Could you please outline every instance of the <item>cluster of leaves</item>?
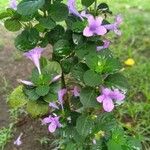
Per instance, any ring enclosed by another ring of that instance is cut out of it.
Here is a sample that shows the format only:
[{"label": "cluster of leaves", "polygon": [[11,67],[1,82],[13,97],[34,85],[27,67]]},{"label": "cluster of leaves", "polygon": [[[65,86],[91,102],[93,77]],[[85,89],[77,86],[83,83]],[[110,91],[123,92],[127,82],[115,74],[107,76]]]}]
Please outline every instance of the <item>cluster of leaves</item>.
[{"label": "cluster of leaves", "polygon": [[[37,46],[45,47],[50,43],[53,47],[53,52],[52,61],[42,58],[40,63],[42,70],[42,75],[39,75],[36,69],[33,70],[30,79],[34,84],[34,86],[20,86],[15,89],[10,96],[9,102],[12,107],[21,107],[26,105],[28,112],[34,117],[41,116],[48,113],[48,103],[58,101],[57,95],[58,89],[65,88],[68,90],[67,99],[64,104],[64,111],[58,110],[54,110],[55,114],[60,115],[61,121],[63,124],[63,128],[58,130],[58,133],[63,140],[61,146],[63,145],[67,150],[72,149],[93,149],[124,150],[137,149],[136,140],[125,135],[122,128],[118,126],[116,122],[106,113],[103,114],[100,106],[96,99],[99,94],[99,87],[104,86],[112,88],[116,88],[126,92],[128,87],[126,79],[120,72],[122,67],[118,59],[113,56],[112,52],[108,48],[100,51],[96,51],[96,45],[103,45],[103,37],[99,36],[87,37],[83,36],[83,30],[87,24],[87,20],[82,20],[74,15],[69,14],[68,7],[60,0],[22,0],[18,5],[16,10],[9,8],[4,12],[0,14],[0,19],[3,19],[5,27],[10,31],[18,31],[22,29],[21,33],[16,37],[15,42],[16,48],[23,52],[26,52]],[[101,15],[107,16],[112,13],[109,9],[108,4],[102,3],[95,8],[97,9],[89,9],[88,12],[96,16]],[[76,98],[69,93],[70,86],[74,86],[76,85],[81,89],[80,96]],[[96,0],[82,0],[82,4],[87,7],[90,7]],[[62,79],[58,82],[51,82],[54,77],[62,73]],[[102,24],[109,23],[105,18]],[[96,140],[95,144],[92,143],[92,139]],[[66,119],[71,118],[71,123]],[[93,114],[98,117],[93,118]]]},{"label": "cluster of leaves", "polygon": [[95,150],[106,150],[104,149],[111,150],[134,150],[141,149],[141,145],[138,139],[139,138],[127,136],[124,131],[124,129],[120,126],[118,124],[113,115],[109,113],[102,113],[97,117],[90,115],[84,114],[77,118],[75,126],[74,124],[70,124],[68,123],[67,127],[64,129],[59,129],[58,133],[56,133],[60,136],[61,134],[62,140],[58,142],[60,142],[59,148],[61,148],[65,147],[65,150],[82,150],[86,149]]},{"label": "cluster of leaves", "polygon": [[53,78],[57,75],[61,74],[62,72],[60,65],[57,62],[53,61],[48,61],[47,59],[43,58],[41,58],[41,65],[43,69],[42,70],[42,75],[39,76],[39,74],[37,70],[35,69],[33,69],[32,74],[30,79],[34,85],[32,86],[30,86],[26,85],[17,87],[11,94],[9,97],[9,103],[11,107],[16,107],[18,108],[23,106],[27,104],[27,111],[34,117],[41,116],[44,114],[48,113],[48,106],[49,102],[53,101],[57,101],[57,92],[61,87],[61,83],[60,81],[52,82]]}]

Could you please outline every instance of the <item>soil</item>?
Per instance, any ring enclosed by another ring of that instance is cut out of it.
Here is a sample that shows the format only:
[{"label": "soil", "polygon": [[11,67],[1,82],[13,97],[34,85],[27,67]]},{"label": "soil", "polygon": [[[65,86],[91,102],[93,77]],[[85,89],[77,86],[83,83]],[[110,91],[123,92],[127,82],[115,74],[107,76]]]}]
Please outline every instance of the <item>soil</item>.
[{"label": "soil", "polygon": [[[9,109],[6,102],[7,96],[11,91],[12,89],[18,85],[17,80],[18,79],[26,79],[26,76],[30,74],[33,66],[32,63],[25,58],[19,56],[19,58],[16,58],[16,50],[13,44],[15,34],[10,32],[6,31],[2,25],[0,25],[0,31],[1,29],[0,36],[0,128],[1,128],[5,126],[7,127],[10,121],[9,120],[9,115],[8,111]],[[16,126],[16,129],[13,134],[14,135],[10,142],[8,143],[4,149],[5,150],[51,150],[51,149],[50,145],[46,144],[47,145],[42,145],[39,141],[42,137],[46,137],[53,138],[52,135],[49,134],[46,126],[42,126],[40,120],[34,120],[29,117],[24,117],[22,123]],[[13,143],[22,131],[23,134],[22,139],[22,145],[19,147],[15,147]]]}]

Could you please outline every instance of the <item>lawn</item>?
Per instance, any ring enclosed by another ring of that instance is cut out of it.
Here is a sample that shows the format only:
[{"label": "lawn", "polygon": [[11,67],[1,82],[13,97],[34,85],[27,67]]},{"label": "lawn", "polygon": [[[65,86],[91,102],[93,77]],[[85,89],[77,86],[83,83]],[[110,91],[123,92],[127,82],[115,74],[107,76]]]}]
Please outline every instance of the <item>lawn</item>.
[{"label": "lawn", "polygon": [[[131,132],[139,136],[143,143],[143,150],[149,150],[150,148],[150,91],[150,63],[149,59],[150,55],[150,18],[149,20],[150,14],[150,4],[149,0],[103,0],[99,0],[99,2],[106,2],[110,5],[110,10],[112,10],[113,14],[122,14],[124,21],[123,25],[121,27],[123,35],[119,38],[114,36],[114,41],[112,41],[112,45],[111,47],[115,53],[116,56],[120,58],[122,63],[124,67],[124,73],[128,78],[130,89],[125,103],[121,106],[119,110],[115,112],[117,117],[121,124]],[[126,67],[124,64],[124,61],[129,58],[133,58],[135,62],[135,65],[131,67]],[[0,11],[2,11],[6,8],[8,4],[8,0],[0,0]],[[8,141],[6,139],[4,142]],[[112,37],[113,35],[109,35]]]}]

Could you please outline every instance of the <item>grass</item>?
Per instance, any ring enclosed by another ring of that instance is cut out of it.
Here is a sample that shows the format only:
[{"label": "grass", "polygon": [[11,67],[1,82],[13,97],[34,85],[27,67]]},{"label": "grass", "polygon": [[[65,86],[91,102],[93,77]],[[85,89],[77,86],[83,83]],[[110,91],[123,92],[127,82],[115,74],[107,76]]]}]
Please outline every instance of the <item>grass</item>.
[{"label": "grass", "polygon": [[8,128],[5,128],[5,127],[1,129],[0,130],[0,149],[3,150],[8,141],[11,139],[12,135],[12,129],[13,125],[10,124]]},{"label": "grass", "polygon": [[[121,27],[123,33],[121,37],[117,38],[112,35],[109,36],[115,38],[115,40],[112,40],[112,45],[111,47],[114,52],[116,56],[120,58],[123,64],[126,59],[132,57],[135,61],[135,65],[132,67],[125,67],[124,74],[128,77],[130,88],[127,99],[123,106],[120,106],[117,112],[117,116],[123,126],[127,127],[132,133],[136,133],[142,137],[143,145],[144,150],[150,150],[150,135],[149,137],[150,129],[150,89],[150,64],[149,60],[150,54],[149,47],[150,49],[150,38],[149,40],[150,32],[150,28],[149,26],[150,22],[149,18],[150,14],[150,9],[149,0],[97,0],[100,2],[107,2],[114,14],[118,14],[118,13],[122,14],[124,19],[124,23]],[[4,10],[4,8],[8,6],[8,1],[4,0],[0,0],[0,11]],[[7,129],[0,131],[4,136],[6,132],[7,134]],[[1,141],[1,135],[0,138]],[[4,142],[5,144],[5,139]]]}]

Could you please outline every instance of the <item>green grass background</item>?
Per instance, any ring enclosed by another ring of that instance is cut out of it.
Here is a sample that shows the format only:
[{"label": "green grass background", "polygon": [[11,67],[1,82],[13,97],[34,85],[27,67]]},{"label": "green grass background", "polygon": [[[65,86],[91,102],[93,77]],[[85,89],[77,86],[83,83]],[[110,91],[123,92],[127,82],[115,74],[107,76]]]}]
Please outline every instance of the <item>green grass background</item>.
[{"label": "green grass background", "polygon": [[[111,47],[113,50],[116,56],[120,58],[122,63],[128,58],[133,58],[135,61],[135,65],[132,67],[125,67],[124,73],[128,78],[130,86],[128,97],[125,103],[118,109],[116,113],[119,119],[123,126],[127,127],[131,132],[136,133],[140,136],[143,142],[144,148],[142,148],[146,150],[150,150],[150,0],[98,0],[98,2],[105,2],[109,4],[110,8],[113,12],[113,14],[122,14],[124,21],[123,25],[120,27],[123,33],[120,38],[116,38],[113,34],[109,36],[111,40],[113,38]],[[0,11],[3,11],[8,5],[8,0],[0,0]],[[81,0],[77,0],[78,6],[81,9],[80,1]]]}]

